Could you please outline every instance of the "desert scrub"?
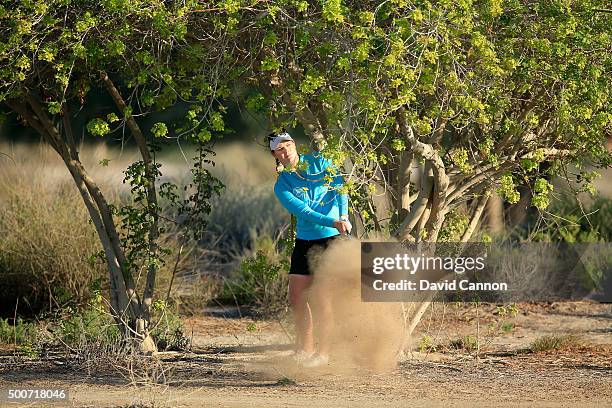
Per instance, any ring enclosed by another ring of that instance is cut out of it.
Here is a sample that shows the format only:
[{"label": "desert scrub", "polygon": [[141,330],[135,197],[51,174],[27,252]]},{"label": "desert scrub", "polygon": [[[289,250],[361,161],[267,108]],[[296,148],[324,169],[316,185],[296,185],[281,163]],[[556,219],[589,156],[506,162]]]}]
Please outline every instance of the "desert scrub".
[{"label": "desert scrub", "polygon": [[475,336],[467,335],[454,340],[449,343],[449,348],[457,350],[463,350],[469,353],[478,350],[479,346],[478,340]]},{"label": "desert scrub", "polygon": [[286,304],[288,284],[288,274],[290,263],[286,253],[277,251],[275,240],[265,237],[257,240],[255,244],[255,254],[242,260],[239,267],[224,281],[221,297],[225,302],[235,302],[240,306],[245,306],[262,315],[274,315],[283,312],[286,308]]},{"label": "desert scrub", "polygon": [[575,195],[564,193],[558,199],[553,201],[547,212],[555,216],[547,216],[542,219],[543,224],[537,231],[533,231],[529,228],[538,223],[540,215],[535,213],[529,213],[529,216],[523,226],[515,231],[516,238],[547,242],[589,243],[598,242],[612,242],[612,199],[601,195],[596,195],[590,200],[583,200],[579,202]]},{"label": "desert scrub", "polygon": [[418,346],[418,351],[421,353],[437,352],[437,346],[435,345],[432,337],[428,335],[424,335],[421,340]]},{"label": "desert scrub", "polygon": [[0,345],[6,346],[20,355],[31,358],[39,358],[45,341],[39,329],[38,325],[34,322],[25,321],[19,317],[11,323],[8,319],[0,319]]},{"label": "desert scrub", "polygon": [[76,304],[83,304],[89,297],[89,283],[96,279],[106,277],[105,268],[91,261],[91,256],[101,249],[93,226],[88,223],[89,218],[76,188],[66,183],[60,183],[51,188],[40,183],[15,180],[0,179],[0,261],[0,314],[11,315],[18,303],[20,312],[32,315],[42,310],[57,307],[69,299]]},{"label": "desert scrub", "polygon": [[224,254],[229,255],[233,252],[240,252],[246,248],[253,249],[258,236],[275,236],[289,223],[289,215],[282,207],[274,195],[272,185],[252,186],[241,184],[229,185],[225,192],[211,200],[212,211],[210,215],[209,230],[213,238],[222,237],[216,243],[217,249]]},{"label": "desert scrub", "polygon": [[[81,311],[91,298],[90,282],[100,281],[105,296],[108,292],[108,271],[105,259],[101,254],[102,247],[81,196],[57,155],[44,145],[29,145],[9,146],[0,144],[0,152],[10,152],[10,158],[2,157],[0,161],[0,316],[8,317],[13,316],[16,306],[18,315],[29,317],[69,306]],[[194,273],[202,269],[204,263],[208,262],[205,251],[192,241],[184,245],[178,263],[176,257],[181,250],[180,231],[170,227],[160,238],[160,244],[170,252],[157,274],[155,292],[155,298],[165,298],[175,267],[177,276]],[[89,166],[107,180],[101,185],[111,204],[129,204],[129,195],[124,192],[127,188],[116,175],[121,175],[128,162],[124,159],[115,158],[119,153],[102,144],[81,147],[81,152]],[[171,299],[178,295],[172,290]],[[137,282],[142,286],[144,278]],[[125,156],[133,154],[126,151]]]},{"label": "desert scrub", "polygon": [[178,305],[168,305],[165,301],[159,300],[153,303],[153,317],[152,322],[151,335],[155,342],[159,350],[185,351],[191,349],[191,341],[184,333],[184,325],[177,312]]},{"label": "desert scrub", "polygon": [[21,318],[18,317],[14,323],[14,324],[9,323],[9,319],[0,319],[0,344],[10,345],[8,344],[21,345],[35,343],[37,339],[37,330],[35,324],[30,322],[26,322]]},{"label": "desert scrub", "polygon": [[548,336],[543,336],[533,341],[528,348],[527,351],[535,353],[547,351],[552,350],[558,350],[564,348],[569,348],[574,347],[580,345],[580,340],[577,336],[573,335],[546,335]]},{"label": "desert scrub", "polygon": [[493,313],[495,317],[493,321],[488,324],[488,331],[487,335],[491,336],[495,336],[501,333],[506,334],[511,333],[515,326],[511,320],[515,318],[518,314],[519,310],[516,304],[513,303],[508,305],[498,305]]},{"label": "desert scrub", "polygon": [[53,326],[52,333],[66,345],[78,347],[92,342],[101,343],[113,343],[119,340],[119,330],[113,319],[107,314],[92,308],[86,309],[80,312],[70,313],[72,309],[68,308],[63,312],[66,313],[66,318],[57,320]]}]

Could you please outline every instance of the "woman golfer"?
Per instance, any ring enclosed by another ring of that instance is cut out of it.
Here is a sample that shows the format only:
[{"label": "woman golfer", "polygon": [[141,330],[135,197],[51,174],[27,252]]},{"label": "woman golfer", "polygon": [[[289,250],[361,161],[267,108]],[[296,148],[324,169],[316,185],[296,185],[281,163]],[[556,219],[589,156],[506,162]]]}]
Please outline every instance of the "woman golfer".
[{"label": "woman golfer", "polygon": [[[330,241],[343,234],[349,234],[352,227],[348,220],[348,202],[346,194],[340,194],[337,190],[343,183],[342,176],[329,173],[331,161],[316,152],[309,154],[299,155],[294,141],[288,133],[273,134],[268,136],[270,149],[278,164],[282,164],[286,171],[280,171],[274,187],[275,194],[283,206],[296,217],[297,237],[292,255],[289,276],[289,299],[297,332],[296,361],[307,367],[312,367],[327,364],[329,360],[329,336],[332,320],[330,295],[318,294],[316,300],[309,296],[309,291],[313,278],[308,251],[314,247],[326,248]],[[317,324],[318,347],[316,351],[313,336],[313,314]]]}]

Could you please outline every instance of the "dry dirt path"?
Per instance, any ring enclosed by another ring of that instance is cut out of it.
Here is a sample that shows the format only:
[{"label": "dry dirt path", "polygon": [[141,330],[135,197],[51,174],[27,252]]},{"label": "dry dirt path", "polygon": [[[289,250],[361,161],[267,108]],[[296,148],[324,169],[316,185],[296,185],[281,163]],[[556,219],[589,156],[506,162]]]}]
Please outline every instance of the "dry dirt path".
[{"label": "dry dirt path", "polygon": [[[505,406],[612,406],[612,308],[608,305],[573,303],[552,305],[519,305],[518,316],[501,319],[493,307],[449,309],[434,308],[420,326],[409,352],[401,358],[396,368],[389,372],[377,373],[354,364],[333,364],[323,369],[306,370],[296,367],[291,361],[286,324],[276,321],[256,321],[249,318],[200,317],[185,319],[187,334],[193,333],[193,353],[167,353],[133,365],[131,373],[119,364],[115,370],[62,357],[39,360],[16,359],[5,352],[0,361],[0,390],[11,388],[63,388],[69,390],[70,400],[52,403],[32,402],[21,404],[0,401],[0,406],[113,407],[304,407]],[[568,346],[560,350],[527,353],[521,351],[543,335],[568,335],[577,336]],[[480,350],[454,349],[448,345],[465,336],[477,336],[481,344]],[[486,331],[493,324],[505,323],[506,330]],[[155,379],[165,381],[165,385],[153,385]],[[424,347],[423,338],[429,336],[428,347]]]}]

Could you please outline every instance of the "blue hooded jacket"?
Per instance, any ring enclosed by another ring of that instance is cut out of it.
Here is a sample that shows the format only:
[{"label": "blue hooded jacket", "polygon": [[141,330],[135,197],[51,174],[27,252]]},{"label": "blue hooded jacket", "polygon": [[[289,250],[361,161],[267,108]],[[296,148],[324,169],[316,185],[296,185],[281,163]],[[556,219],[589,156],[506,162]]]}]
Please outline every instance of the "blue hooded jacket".
[{"label": "blue hooded jacket", "polygon": [[[308,240],[320,239],[340,234],[333,226],[334,221],[339,220],[341,215],[348,215],[348,198],[346,194],[341,194],[336,190],[343,185],[343,179],[339,172],[335,172],[330,159],[325,159],[321,153],[313,153],[300,155],[299,164],[305,163],[306,171],[301,170],[293,171],[284,171],[279,174],[274,187],[274,191],[281,204],[292,214],[296,216],[297,238]],[[325,176],[331,176],[333,182],[329,183]]]}]

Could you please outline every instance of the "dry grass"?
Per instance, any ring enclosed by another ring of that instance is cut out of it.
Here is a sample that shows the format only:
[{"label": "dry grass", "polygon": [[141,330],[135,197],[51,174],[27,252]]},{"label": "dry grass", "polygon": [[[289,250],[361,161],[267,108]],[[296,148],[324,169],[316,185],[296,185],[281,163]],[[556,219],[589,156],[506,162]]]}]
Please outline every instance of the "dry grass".
[{"label": "dry grass", "polygon": [[[42,309],[54,308],[69,300],[82,305],[89,297],[89,286],[96,278],[106,282],[107,273],[105,264],[92,256],[102,249],[81,197],[63,163],[55,152],[44,144],[24,145],[14,145],[2,144],[0,150],[9,156],[0,156],[0,241],[0,291],[3,314],[12,316],[18,298],[21,303],[20,312],[35,313]],[[132,160],[138,159],[134,151],[109,148],[104,145],[82,147],[81,158],[111,204],[126,201],[125,188],[121,182],[122,172]],[[157,275],[157,298],[164,298],[175,267],[179,274],[189,275],[199,271],[207,261],[207,253],[193,244],[186,246],[177,264],[175,255],[179,252],[178,231],[172,230],[162,237],[161,245],[172,250],[172,254]],[[103,159],[110,159],[110,165],[105,167],[98,163]],[[31,304],[29,308],[24,304],[26,298]],[[145,285],[142,276],[138,284]]]},{"label": "dry grass", "polygon": [[575,347],[581,344],[580,338],[574,335],[546,335],[548,336],[543,336],[533,341],[529,347],[528,350],[535,353],[562,349]]},{"label": "dry grass", "polygon": [[[0,206],[3,215],[0,219],[0,264],[4,282],[17,282],[22,291],[16,295],[54,306],[61,301],[53,290],[54,282],[66,282],[66,287],[60,290],[60,294],[72,294],[79,302],[87,299],[89,283],[98,278],[105,279],[107,273],[104,264],[92,265],[87,259],[101,249],[85,208],[68,171],[56,152],[44,144],[6,144],[0,144],[0,151],[8,156],[0,155]],[[195,313],[219,293],[219,283],[212,277],[227,274],[238,267],[242,259],[255,253],[255,242],[261,237],[275,236],[288,224],[289,216],[273,195],[272,187],[275,177],[273,160],[264,148],[236,143],[216,146],[215,166],[210,170],[228,186],[223,195],[212,200],[209,230],[197,245],[187,245],[177,264],[179,230],[171,229],[162,239],[161,245],[171,249],[172,253],[157,275],[157,297],[164,299],[176,264],[176,274],[170,299],[182,309]],[[122,183],[123,171],[139,157],[135,150],[114,148],[100,144],[82,146],[80,152],[82,161],[109,201],[116,203],[129,201],[128,190]],[[194,152],[184,151],[185,157],[177,148],[170,148],[158,157],[162,163],[162,182],[171,181],[180,186],[188,182],[190,163],[184,159],[194,157]],[[13,309],[16,297],[12,297],[7,308]],[[108,158],[107,167],[99,163]],[[139,285],[145,280],[141,275]]]},{"label": "dry grass", "polygon": [[[0,256],[0,294],[4,300],[4,309],[15,306],[16,299],[20,297],[23,306],[24,299],[28,299],[34,312],[46,305],[52,307],[56,306],[72,297],[78,304],[87,299],[89,285],[94,280],[105,276],[104,266],[90,262],[89,257],[101,249],[93,226],[87,223],[88,215],[79,195],[74,187],[65,182],[58,183],[52,188],[41,180],[36,172],[31,178],[19,177],[9,177],[3,170],[0,174]],[[7,300],[12,299],[12,306]]]},{"label": "dry grass", "polygon": [[[0,151],[5,155],[0,155],[0,173],[2,178],[11,177],[16,177],[20,179],[41,181],[45,188],[53,190],[57,185],[61,185],[66,182],[72,182],[70,174],[59,156],[54,150],[44,143],[23,144],[7,143],[0,143]],[[109,188],[116,190],[123,178],[122,172],[129,164],[138,159],[138,153],[133,149],[112,148],[105,144],[99,144],[82,146],[80,150],[80,158],[96,182],[105,190]],[[99,163],[103,159],[109,159],[109,166],[104,166]]]}]

